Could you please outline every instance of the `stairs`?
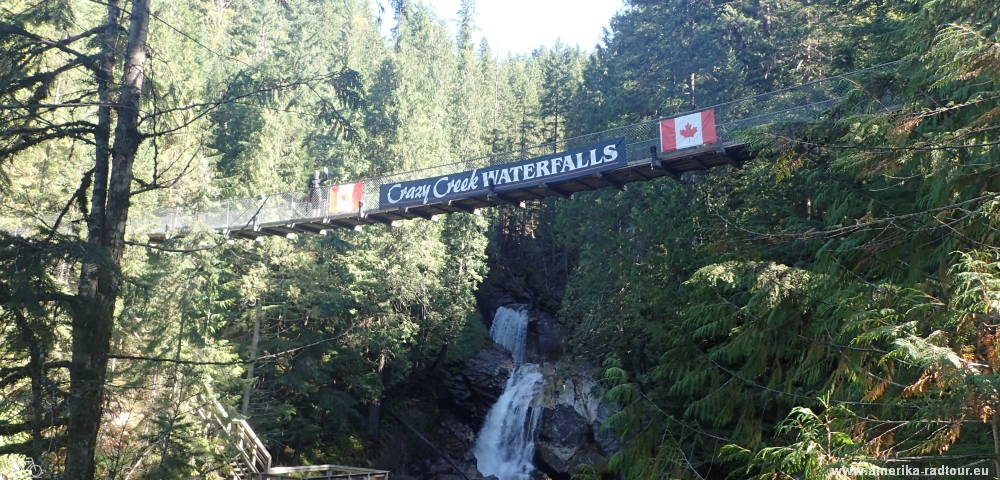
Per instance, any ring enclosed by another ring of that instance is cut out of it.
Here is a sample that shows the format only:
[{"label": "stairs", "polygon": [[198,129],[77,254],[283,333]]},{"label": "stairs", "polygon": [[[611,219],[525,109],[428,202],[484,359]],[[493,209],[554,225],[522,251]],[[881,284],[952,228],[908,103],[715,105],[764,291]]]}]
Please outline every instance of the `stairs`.
[{"label": "stairs", "polygon": [[241,419],[232,419],[222,404],[217,401],[198,396],[189,403],[190,411],[201,420],[206,436],[215,440],[218,454],[229,455],[227,463],[229,469],[228,480],[306,480],[333,479],[356,480],[388,480],[389,472],[385,471],[333,465],[321,465],[290,467],[272,467],[272,458],[259,438],[248,423]]},{"label": "stairs", "polygon": [[201,421],[206,437],[214,439],[216,443],[216,452],[221,455],[228,455],[229,479],[236,480],[263,479],[271,467],[271,457],[268,451],[247,422],[241,419],[232,419],[224,406],[214,399],[207,399],[199,395],[189,402],[190,411]]},{"label": "stairs", "polygon": [[253,472],[248,469],[243,463],[234,458],[229,461],[228,464],[230,468],[230,480],[245,480],[253,478]]}]

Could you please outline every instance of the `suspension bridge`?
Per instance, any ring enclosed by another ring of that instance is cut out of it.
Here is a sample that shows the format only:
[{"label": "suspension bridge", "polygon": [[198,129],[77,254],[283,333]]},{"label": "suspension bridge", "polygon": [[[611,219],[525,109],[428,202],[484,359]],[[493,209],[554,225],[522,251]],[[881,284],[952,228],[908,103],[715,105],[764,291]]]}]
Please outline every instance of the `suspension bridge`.
[{"label": "suspension bridge", "polygon": [[[255,197],[221,201],[197,208],[181,205],[157,209],[150,215],[132,220],[132,233],[144,233],[154,242],[185,234],[196,228],[217,230],[233,237],[253,239],[263,236],[286,236],[303,233],[324,235],[333,228],[359,229],[368,224],[398,225],[401,220],[418,219],[436,220],[440,215],[457,212],[478,213],[481,208],[518,204],[554,196],[570,198],[576,193],[604,188],[624,189],[627,184],[667,176],[677,179],[684,173],[729,165],[740,169],[753,156],[745,141],[754,132],[778,131],[789,124],[812,120],[857,87],[890,72],[890,63],[709,107],[700,115],[713,122],[697,128],[685,123],[700,112],[639,123],[513,151],[362,180],[347,185],[325,186],[317,192],[294,191],[259,195]],[[695,146],[683,148],[689,132],[695,132]],[[676,131],[668,131],[676,119]]]}]

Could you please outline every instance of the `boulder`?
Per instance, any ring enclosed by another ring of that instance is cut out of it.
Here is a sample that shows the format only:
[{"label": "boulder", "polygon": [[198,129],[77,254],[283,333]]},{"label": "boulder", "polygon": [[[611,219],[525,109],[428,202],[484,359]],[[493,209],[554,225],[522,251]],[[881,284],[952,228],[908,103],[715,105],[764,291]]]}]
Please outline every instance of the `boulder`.
[{"label": "boulder", "polygon": [[543,410],[542,423],[535,446],[537,460],[543,463],[552,471],[572,473],[573,469],[581,463],[587,462],[594,456],[588,455],[592,450],[589,439],[592,429],[592,425],[569,406],[563,405],[558,405]]},{"label": "boulder", "polygon": [[601,453],[607,456],[609,456],[617,452],[621,449],[621,443],[613,431],[604,431],[599,427],[616,412],[608,402],[603,402],[598,406],[597,415],[592,426],[594,440],[597,444]]},{"label": "boulder", "polygon": [[614,436],[600,431],[600,424],[612,414],[612,410],[600,397],[593,394],[594,382],[588,375],[582,374],[559,380],[553,374],[543,405],[543,411],[535,447],[535,462],[542,471],[548,472],[556,478],[567,478],[574,473],[577,466],[584,463],[602,463],[620,448]]},{"label": "boulder", "polygon": [[475,357],[467,361],[459,373],[451,379],[448,389],[448,407],[462,420],[477,429],[483,422],[489,410],[503,392],[507,380],[514,366],[510,353],[500,345],[491,342],[486,348],[480,350]]}]

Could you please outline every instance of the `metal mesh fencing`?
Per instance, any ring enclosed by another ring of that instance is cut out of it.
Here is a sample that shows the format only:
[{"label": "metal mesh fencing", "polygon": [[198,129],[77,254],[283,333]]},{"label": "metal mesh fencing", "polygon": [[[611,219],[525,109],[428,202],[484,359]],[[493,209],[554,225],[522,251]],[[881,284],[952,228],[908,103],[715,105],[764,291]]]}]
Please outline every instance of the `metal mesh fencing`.
[{"label": "metal mesh fencing", "polygon": [[[863,88],[868,79],[891,73],[895,63],[890,63],[709,107],[714,108],[718,141],[723,143],[737,140],[737,133],[750,129],[814,119],[834,102],[845,97],[854,89]],[[329,212],[329,197],[316,209],[307,200],[306,191],[276,193],[249,198],[221,201],[205,209],[197,211],[179,207],[162,208],[154,211],[150,220],[139,220],[133,225],[148,233],[163,234],[180,231],[198,225],[217,230],[236,230],[263,224],[290,223],[356,214],[352,211]],[[659,147],[659,123],[661,118],[512,151],[363,180],[362,212],[379,211],[380,186],[423,178],[447,175],[504,164],[577,148],[613,138],[625,137],[628,162],[633,163],[649,156],[649,146]]]}]

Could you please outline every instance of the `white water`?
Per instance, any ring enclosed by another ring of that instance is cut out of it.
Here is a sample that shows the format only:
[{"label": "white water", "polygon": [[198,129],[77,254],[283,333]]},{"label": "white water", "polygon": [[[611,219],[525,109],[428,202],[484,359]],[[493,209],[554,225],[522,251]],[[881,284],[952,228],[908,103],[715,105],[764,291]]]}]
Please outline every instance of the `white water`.
[{"label": "white water", "polygon": [[506,307],[499,307],[496,312],[489,332],[494,341],[504,347],[511,352],[514,361],[519,364],[525,362],[528,317],[526,308],[514,309]]},{"label": "white water", "polygon": [[530,474],[533,470],[532,461],[534,454],[534,440],[541,415],[541,410],[534,401],[542,386],[543,378],[536,364],[524,364],[515,368],[506,384],[504,392],[488,413],[486,420],[473,449],[479,471],[485,476],[494,475],[501,480],[528,480]]},{"label": "white water", "polygon": [[525,359],[527,328],[527,310],[501,307],[496,312],[490,334],[493,339],[510,351],[514,360],[518,365],[511,373],[503,393],[489,411],[472,451],[477,460],[477,467],[483,475],[494,475],[501,480],[528,480],[533,469],[534,441],[542,412],[537,400],[544,381],[537,364],[522,364]]}]

